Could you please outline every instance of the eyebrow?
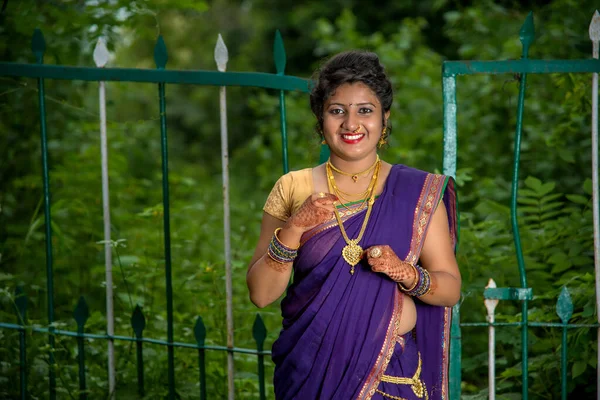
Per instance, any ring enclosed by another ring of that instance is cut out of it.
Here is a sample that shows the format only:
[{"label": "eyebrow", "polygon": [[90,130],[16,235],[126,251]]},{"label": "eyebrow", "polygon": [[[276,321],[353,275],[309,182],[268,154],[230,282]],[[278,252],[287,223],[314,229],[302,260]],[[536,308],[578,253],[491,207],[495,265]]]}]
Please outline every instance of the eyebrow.
[{"label": "eyebrow", "polygon": [[[370,105],[374,107],[378,107],[376,105],[370,102],[365,102],[361,103],[351,103],[347,105],[349,107],[354,105],[355,106],[359,106]],[[346,104],[340,103],[330,103],[329,106],[335,105],[342,106],[346,106]]]}]

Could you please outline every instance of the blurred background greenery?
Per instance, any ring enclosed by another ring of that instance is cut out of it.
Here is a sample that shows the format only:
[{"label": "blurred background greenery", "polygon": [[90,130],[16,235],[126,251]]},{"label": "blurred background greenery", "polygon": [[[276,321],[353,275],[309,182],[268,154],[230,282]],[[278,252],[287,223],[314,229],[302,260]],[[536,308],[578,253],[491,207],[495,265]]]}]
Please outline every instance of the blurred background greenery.
[{"label": "blurred background greenery", "polygon": [[[354,47],[378,52],[394,84],[391,145],[381,153],[385,160],[433,171],[441,170],[442,142],[441,61],[469,59],[499,60],[520,58],[518,32],[528,11],[534,11],[537,36],[530,58],[581,59],[591,57],[588,26],[596,5],[592,0],[417,0],[362,2],[353,0],[307,1],[271,0],[105,0],[9,0],[0,18],[0,61],[33,62],[30,37],[37,26],[43,31],[47,45],[45,64],[93,66],[92,52],[99,36],[105,38],[112,55],[109,67],[154,68],[153,49],[159,34],[163,35],[169,54],[168,69],[215,70],[213,50],[220,32],[229,50],[228,71],[275,72],[271,48],[276,28],[282,32],[288,58],[286,74],[309,78],[326,56]],[[524,122],[520,202],[520,226],[530,285],[534,290],[530,321],[557,321],[555,307],[559,290],[567,285],[576,308],[571,322],[593,323],[596,319],[591,211],[591,76],[565,74],[529,76]],[[194,343],[193,324],[200,314],[208,329],[207,344],[226,344],[218,88],[167,84],[172,240],[175,299],[175,340]],[[111,82],[107,87],[112,230],[113,240],[121,239],[115,252],[116,334],[131,336],[130,317],[136,304],[142,305],[147,322],[145,337],[165,338],[166,333],[159,126],[156,85]],[[482,291],[490,277],[500,286],[520,285],[509,221],[509,199],[518,76],[465,76],[458,79],[459,133],[458,174],[461,221],[461,244],[458,257],[463,277],[463,321],[485,321]],[[57,327],[76,330],[72,312],[80,295],[85,296],[92,313],[85,330],[96,333],[105,331],[102,218],[97,83],[47,80],[46,98],[50,156]],[[45,263],[38,106],[35,80],[0,77],[0,321],[16,322],[12,303],[16,285],[23,285],[29,298],[29,323],[46,325]],[[264,199],[282,170],[277,92],[253,88],[229,88],[228,101],[236,346],[254,348],[251,328],[257,310],[248,300],[244,274],[257,238]],[[532,398],[559,399],[560,333],[557,329],[531,328],[530,391]],[[320,147],[306,93],[287,95],[290,166],[292,170],[317,164]],[[572,329],[569,336],[569,398],[593,398],[595,390],[597,340],[594,330]],[[463,331],[463,398],[487,399],[487,330],[466,327]],[[520,335],[515,327],[497,331],[498,398],[520,399]],[[0,398],[13,398],[18,396],[18,332],[0,329]],[[30,334],[28,352],[29,387],[34,398],[44,398],[47,388],[47,349],[45,335]],[[59,336],[57,344],[59,399],[78,396],[75,340]],[[91,399],[107,396],[105,341],[90,341],[87,346],[87,375]],[[148,344],[145,348],[147,399],[166,393],[166,349]],[[177,390],[181,398],[195,398],[198,392],[196,352],[176,349]],[[124,398],[136,396],[136,368],[132,344],[117,342],[118,395]],[[256,356],[236,355],[236,397],[255,398],[258,393]],[[226,397],[226,355],[208,351],[208,398]],[[267,348],[279,334],[280,318],[278,303],[260,311],[268,328]],[[498,321],[519,321],[521,305],[507,302],[498,306]],[[271,394],[272,364],[268,363],[268,390]]]}]

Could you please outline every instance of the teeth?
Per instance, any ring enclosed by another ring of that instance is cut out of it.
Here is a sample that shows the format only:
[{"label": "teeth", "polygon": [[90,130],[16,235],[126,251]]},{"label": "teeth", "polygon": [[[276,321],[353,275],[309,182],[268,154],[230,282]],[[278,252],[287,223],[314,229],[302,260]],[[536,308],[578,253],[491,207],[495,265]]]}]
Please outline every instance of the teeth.
[{"label": "teeth", "polygon": [[346,134],[341,136],[346,140],[356,140],[361,138],[365,135],[363,134],[356,134],[352,135]]}]

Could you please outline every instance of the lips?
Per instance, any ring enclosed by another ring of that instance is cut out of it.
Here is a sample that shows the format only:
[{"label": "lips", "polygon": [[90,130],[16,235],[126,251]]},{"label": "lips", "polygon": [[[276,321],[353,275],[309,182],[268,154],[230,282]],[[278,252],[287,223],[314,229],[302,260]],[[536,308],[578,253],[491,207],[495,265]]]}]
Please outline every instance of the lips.
[{"label": "lips", "polygon": [[341,137],[344,142],[349,144],[353,144],[357,143],[362,140],[365,136],[365,134],[361,133],[355,134],[357,133],[349,133],[347,134],[342,134]]}]

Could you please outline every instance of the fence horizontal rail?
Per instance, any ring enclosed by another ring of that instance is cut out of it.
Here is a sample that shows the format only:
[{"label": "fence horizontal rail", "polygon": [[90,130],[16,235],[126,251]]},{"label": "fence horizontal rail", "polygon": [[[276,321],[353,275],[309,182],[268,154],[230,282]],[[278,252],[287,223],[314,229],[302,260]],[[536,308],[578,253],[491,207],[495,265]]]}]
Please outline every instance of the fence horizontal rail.
[{"label": "fence horizontal rail", "polygon": [[600,60],[596,59],[568,60],[542,60],[522,59],[520,60],[490,61],[444,61],[442,69],[442,73],[444,77],[459,75],[490,74],[517,73],[530,73],[534,74],[557,73],[600,73]]},{"label": "fence horizontal rail", "polygon": [[309,80],[297,77],[277,74],[254,72],[229,72],[150,69],[118,68],[104,68],[25,64],[17,63],[0,62],[0,76],[40,78],[66,80],[99,81],[139,82],[152,83],[189,84],[208,86],[234,86],[257,87],[289,91],[309,92]]},{"label": "fence horizontal rail", "polygon": [[24,331],[28,330],[40,333],[49,333],[60,336],[77,337],[82,337],[88,339],[108,339],[135,342],[143,342],[152,344],[156,344],[175,347],[212,350],[225,351],[235,353],[259,355],[271,355],[271,351],[259,351],[250,349],[221,346],[205,345],[201,346],[196,344],[180,342],[169,342],[165,340],[146,338],[138,338],[133,337],[116,335],[112,336],[103,334],[80,333],[73,331],[63,330],[32,326],[25,326],[16,324],[0,322],[0,328]]},{"label": "fence horizontal rail", "polygon": [[[528,322],[527,325],[529,327],[540,327],[581,328],[600,328],[600,324],[568,324],[556,323],[534,322]],[[488,323],[490,322],[473,322],[471,323],[467,322],[465,323],[461,322],[460,325],[462,327],[475,327],[492,326],[497,327],[501,326],[506,327],[519,327],[524,324],[521,322],[504,323],[498,322]]]}]

